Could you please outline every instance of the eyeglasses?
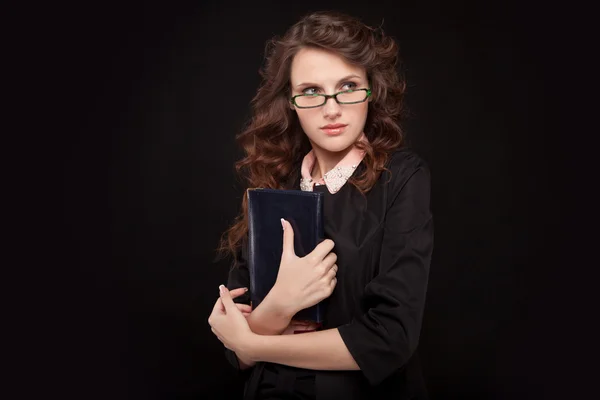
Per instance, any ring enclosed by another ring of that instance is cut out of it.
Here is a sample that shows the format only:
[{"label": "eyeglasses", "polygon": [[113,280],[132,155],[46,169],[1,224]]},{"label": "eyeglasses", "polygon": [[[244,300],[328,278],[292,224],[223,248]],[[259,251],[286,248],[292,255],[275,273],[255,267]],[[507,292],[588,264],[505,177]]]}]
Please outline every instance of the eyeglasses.
[{"label": "eyeglasses", "polygon": [[303,94],[292,96],[290,100],[297,108],[314,108],[323,106],[329,98],[334,98],[338,104],[355,104],[365,102],[371,95],[371,88],[362,88],[360,89],[355,89],[339,92],[331,95],[323,94]]}]

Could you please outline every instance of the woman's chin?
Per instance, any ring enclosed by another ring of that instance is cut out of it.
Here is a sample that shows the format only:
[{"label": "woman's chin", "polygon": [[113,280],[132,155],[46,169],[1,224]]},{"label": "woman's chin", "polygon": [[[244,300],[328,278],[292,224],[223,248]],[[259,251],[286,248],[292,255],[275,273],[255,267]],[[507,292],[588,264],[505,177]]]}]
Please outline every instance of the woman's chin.
[{"label": "woman's chin", "polygon": [[347,149],[354,144],[355,141],[348,139],[348,136],[340,135],[333,137],[328,137],[321,139],[317,141],[311,140],[313,147],[317,147],[325,151],[333,153],[341,152]]}]

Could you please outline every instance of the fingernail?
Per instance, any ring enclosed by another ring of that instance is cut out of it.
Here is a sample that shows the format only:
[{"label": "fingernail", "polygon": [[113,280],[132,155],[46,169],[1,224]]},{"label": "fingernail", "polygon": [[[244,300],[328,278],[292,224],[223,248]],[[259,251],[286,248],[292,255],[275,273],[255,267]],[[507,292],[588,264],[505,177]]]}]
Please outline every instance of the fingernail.
[{"label": "fingernail", "polygon": [[219,293],[222,294],[223,294],[224,290],[224,285],[220,284],[222,285],[219,285]]},{"label": "fingernail", "polygon": [[248,290],[248,289],[246,286],[244,289],[244,292],[247,292]]},{"label": "fingernail", "polygon": [[284,224],[285,221],[282,217],[281,220],[282,227],[285,231],[285,222]]}]

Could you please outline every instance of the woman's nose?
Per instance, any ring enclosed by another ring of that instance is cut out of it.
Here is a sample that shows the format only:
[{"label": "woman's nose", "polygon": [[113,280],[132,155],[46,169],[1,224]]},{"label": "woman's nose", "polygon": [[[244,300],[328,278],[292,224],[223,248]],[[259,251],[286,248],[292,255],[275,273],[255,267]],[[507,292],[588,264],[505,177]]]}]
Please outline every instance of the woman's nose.
[{"label": "woman's nose", "polygon": [[330,118],[339,116],[341,113],[341,108],[340,106],[335,99],[336,98],[328,98],[326,102],[323,106],[323,112],[325,117]]}]

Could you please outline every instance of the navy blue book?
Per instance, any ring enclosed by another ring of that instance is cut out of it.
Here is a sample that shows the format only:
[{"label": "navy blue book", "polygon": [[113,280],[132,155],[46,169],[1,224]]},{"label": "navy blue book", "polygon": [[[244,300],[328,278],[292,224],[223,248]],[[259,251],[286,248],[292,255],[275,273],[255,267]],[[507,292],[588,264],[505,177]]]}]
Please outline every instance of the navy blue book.
[{"label": "navy blue book", "polygon": [[[250,279],[250,294],[253,310],[257,307],[275,284],[281,259],[283,244],[283,231],[280,219],[283,218],[291,224],[294,232],[294,247],[297,257],[307,256],[324,238],[323,217],[323,193],[297,190],[263,189],[247,189],[248,203],[248,225],[249,231],[248,264]],[[313,306],[298,312],[293,318],[297,320],[307,320],[322,324],[325,310],[325,302],[323,301]]]}]

